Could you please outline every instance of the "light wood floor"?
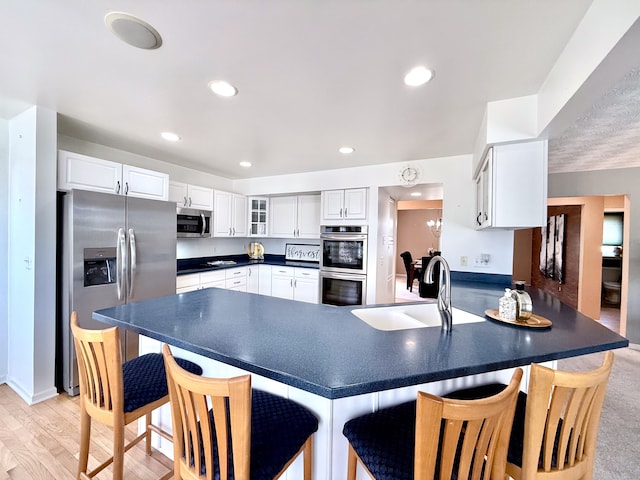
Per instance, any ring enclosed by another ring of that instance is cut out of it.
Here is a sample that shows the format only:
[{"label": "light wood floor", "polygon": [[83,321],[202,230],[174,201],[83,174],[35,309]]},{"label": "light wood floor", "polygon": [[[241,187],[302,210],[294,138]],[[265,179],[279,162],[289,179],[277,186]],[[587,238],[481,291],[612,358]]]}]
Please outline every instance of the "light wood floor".
[{"label": "light wood floor", "polygon": [[[11,388],[5,384],[0,386],[0,480],[68,480],[76,477],[79,442],[79,397],[71,397],[64,393],[54,398],[29,407]],[[172,462],[167,457],[156,451],[150,456],[145,455],[144,443],[140,443],[125,454],[125,465],[124,478],[128,480],[157,480],[172,467]],[[99,464],[111,455],[112,447],[111,429],[93,421],[89,464],[90,468]],[[94,478],[104,480],[111,480],[111,466]],[[127,433],[127,440],[135,437],[135,425],[129,425]]]},{"label": "light wood floor", "polygon": [[603,304],[601,307],[600,322],[605,326],[611,330],[619,334],[620,332],[620,307],[613,307]]}]

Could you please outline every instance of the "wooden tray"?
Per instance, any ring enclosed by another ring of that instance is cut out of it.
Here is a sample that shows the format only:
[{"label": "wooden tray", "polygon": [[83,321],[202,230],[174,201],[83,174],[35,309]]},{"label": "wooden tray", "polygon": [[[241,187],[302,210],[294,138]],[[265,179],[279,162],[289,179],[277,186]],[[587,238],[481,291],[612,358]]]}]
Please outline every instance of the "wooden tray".
[{"label": "wooden tray", "polygon": [[498,309],[485,309],[485,315],[495,320],[508,324],[522,327],[537,328],[546,328],[551,326],[552,324],[551,320],[548,319],[539,315],[533,314],[530,318],[516,321],[508,320],[504,319],[498,315]]}]

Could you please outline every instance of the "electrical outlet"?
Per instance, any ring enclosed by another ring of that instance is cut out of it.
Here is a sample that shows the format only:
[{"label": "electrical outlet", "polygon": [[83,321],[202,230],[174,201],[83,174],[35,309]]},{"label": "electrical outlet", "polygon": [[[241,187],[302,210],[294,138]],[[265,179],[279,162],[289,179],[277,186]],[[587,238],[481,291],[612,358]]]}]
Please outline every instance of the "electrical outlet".
[{"label": "electrical outlet", "polygon": [[460,259],[460,265],[463,266],[467,266],[468,262],[468,260],[467,256],[461,256]]}]

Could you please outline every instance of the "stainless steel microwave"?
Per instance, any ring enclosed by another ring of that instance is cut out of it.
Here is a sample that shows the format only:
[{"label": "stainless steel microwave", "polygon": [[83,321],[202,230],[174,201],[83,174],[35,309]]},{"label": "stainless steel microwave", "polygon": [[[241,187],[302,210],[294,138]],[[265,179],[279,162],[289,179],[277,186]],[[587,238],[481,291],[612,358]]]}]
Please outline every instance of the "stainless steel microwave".
[{"label": "stainless steel microwave", "polygon": [[177,237],[211,237],[211,222],[212,212],[204,210],[190,209],[178,207],[177,210]]}]

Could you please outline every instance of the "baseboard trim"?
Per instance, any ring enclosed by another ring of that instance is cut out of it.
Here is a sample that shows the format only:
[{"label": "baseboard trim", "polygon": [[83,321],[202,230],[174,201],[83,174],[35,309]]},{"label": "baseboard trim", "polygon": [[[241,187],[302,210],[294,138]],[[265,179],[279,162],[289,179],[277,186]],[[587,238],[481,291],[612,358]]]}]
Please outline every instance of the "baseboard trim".
[{"label": "baseboard trim", "polygon": [[55,386],[35,394],[29,392],[25,389],[17,382],[13,378],[8,378],[6,382],[8,386],[30,406],[35,404],[49,399],[59,395]]}]

